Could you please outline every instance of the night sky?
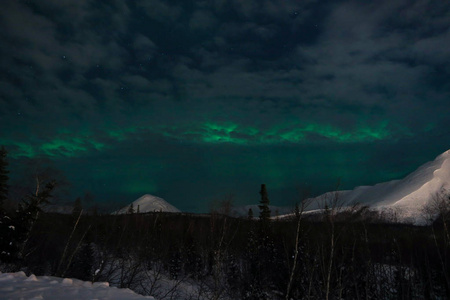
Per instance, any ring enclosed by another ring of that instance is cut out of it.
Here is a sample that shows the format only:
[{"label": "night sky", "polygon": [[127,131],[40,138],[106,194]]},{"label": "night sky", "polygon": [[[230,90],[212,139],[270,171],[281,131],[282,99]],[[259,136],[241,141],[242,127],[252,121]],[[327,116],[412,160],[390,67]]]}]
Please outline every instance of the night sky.
[{"label": "night sky", "polygon": [[98,203],[111,208],[129,203],[145,193],[160,196],[183,211],[202,212],[209,210],[211,202],[233,196],[236,205],[258,203],[260,183],[266,183],[272,205],[289,206],[298,200],[298,190],[310,189],[312,196],[334,189],[339,181],[341,190],[401,178],[450,147],[450,1],[424,1],[397,0],[375,1],[212,0],[208,1],[168,0],[64,0],[1,0],[0,8],[0,145],[5,145],[9,153],[12,181],[21,179],[17,170],[36,161],[51,161],[54,168],[61,170],[70,182],[69,202],[89,191]]}]

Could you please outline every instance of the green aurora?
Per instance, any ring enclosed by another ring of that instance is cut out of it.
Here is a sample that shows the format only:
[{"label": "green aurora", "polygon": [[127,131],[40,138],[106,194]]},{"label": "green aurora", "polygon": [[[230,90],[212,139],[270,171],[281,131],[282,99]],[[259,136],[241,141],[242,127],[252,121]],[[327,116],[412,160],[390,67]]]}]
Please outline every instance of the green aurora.
[{"label": "green aurora", "polygon": [[255,127],[244,126],[237,123],[228,122],[224,123],[216,123],[211,121],[192,126],[162,126],[132,127],[106,131],[102,134],[94,134],[86,130],[80,133],[67,130],[60,131],[54,138],[40,143],[32,141],[28,143],[22,141],[6,140],[0,140],[0,144],[14,148],[12,158],[23,157],[33,158],[42,155],[55,158],[62,157],[76,157],[94,151],[102,151],[111,147],[118,143],[125,143],[140,132],[144,139],[147,132],[171,139],[187,143],[204,144],[227,144],[245,146],[258,146],[284,144],[313,144],[321,141],[335,142],[347,144],[354,143],[362,143],[374,141],[389,140],[397,138],[399,133],[390,129],[387,121],[373,127],[369,126],[362,126],[355,129],[346,131],[336,126],[324,124],[310,123],[305,125],[299,124],[292,124],[280,126],[274,126],[267,130],[262,130]]}]

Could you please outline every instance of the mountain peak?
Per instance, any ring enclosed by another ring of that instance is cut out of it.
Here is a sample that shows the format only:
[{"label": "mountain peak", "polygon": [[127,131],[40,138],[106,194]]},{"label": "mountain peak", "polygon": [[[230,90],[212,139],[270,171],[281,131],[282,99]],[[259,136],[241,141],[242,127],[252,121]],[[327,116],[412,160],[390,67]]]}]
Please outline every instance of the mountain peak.
[{"label": "mountain peak", "polygon": [[440,155],[436,158],[442,157],[449,158],[450,158],[450,149],[444,152]]},{"label": "mountain peak", "polygon": [[[145,194],[133,202],[132,203],[133,207],[135,211],[139,208],[139,213],[152,212],[179,212],[181,211],[163,199],[159,197],[149,194]],[[126,214],[131,204],[124,207],[114,214]]]}]

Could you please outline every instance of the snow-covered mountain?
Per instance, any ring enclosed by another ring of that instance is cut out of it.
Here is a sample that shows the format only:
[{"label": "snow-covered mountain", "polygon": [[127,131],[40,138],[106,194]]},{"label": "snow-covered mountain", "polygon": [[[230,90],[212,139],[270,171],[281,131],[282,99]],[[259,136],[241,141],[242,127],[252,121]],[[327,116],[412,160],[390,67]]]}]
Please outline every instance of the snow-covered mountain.
[{"label": "snow-covered mountain", "polygon": [[[134,211],[138,211],[138,207],[140,213],[149,212],[179,212],[181,211],[163,199],[152,195],[146,194],[136,200],[132,203]],[[127,213],[131,204],[130,204],[115,212],[114,214],[123,214]]]},{"label": "snow-covered mountain", "polygon": [[311,209],[318,208],[317,205],[323,204],[337,196],[339,205],[346,206],[358,203],[364,205],[368,205],[371,209],[383,212],[389,211],[395,214],[396,218],[400,222],[419,224],[424,224],[426,220],[423,210],[424,206],[428,205],[437,197],[447,197],[450,193],[450,149],[440,155],[434,160],[424,164],[415,171],[402,179],[377,184],[373,186],[359,186],[352,190],[341,191],[337,192],[330,192],[311,199],[314,204],[310,207]]}]

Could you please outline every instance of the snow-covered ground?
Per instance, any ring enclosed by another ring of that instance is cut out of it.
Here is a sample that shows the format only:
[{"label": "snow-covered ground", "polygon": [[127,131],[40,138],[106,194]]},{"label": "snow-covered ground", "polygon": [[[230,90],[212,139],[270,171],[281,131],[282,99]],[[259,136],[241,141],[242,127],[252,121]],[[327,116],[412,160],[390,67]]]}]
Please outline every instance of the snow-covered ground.
[{"label": "snow-covered ground", "polygon": [[110,287],[107,282],[90,283],[75,279],[41,276],[30,275],[28,278],[24,272],[10,273],[0,273],[0,299],[5,300],[11,299],[12,300],[20,299],[35,300],[39,299],[70,300],[100,299],[117,300],[146,299],[154,299],[153,297],[147,296],[142,296],[135,293],[129,289],[119,289],[114,287]]}]

